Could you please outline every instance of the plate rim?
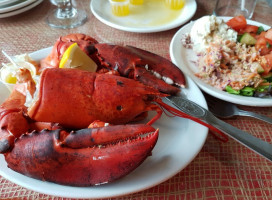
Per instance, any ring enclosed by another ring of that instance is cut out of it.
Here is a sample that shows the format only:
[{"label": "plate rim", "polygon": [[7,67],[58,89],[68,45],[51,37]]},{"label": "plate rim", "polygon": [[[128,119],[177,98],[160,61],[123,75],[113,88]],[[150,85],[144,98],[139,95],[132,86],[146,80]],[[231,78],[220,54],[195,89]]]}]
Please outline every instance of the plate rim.
[{"label": "plate rim", "polygon": [[37,6],[44,1],[42,0],[35,0],[35,1],[30,4],[29,4],[24,7],[11,11],[4,13],[0,13],[0,18],[4,18],[14,16],[20,14],[29,10]]},{"label": "plate rim", "polygon": [[0,1],[0,6],[5,6],[9,4],[13,3],[17,1],[20,1],[18,0],[3,0],[5,1]]},{"label": "plate rim", "polygon": [[[98,195],[96,192],[97,187],[94,186],[90,187],[76,187],[59,185],[54,183],[40,181],[20,174],[13,171],[12,174],[15,174],[15,179],[14,177],[10,177],[2,171],[1,166],[0,167],[0,175],[9,180],[30,190],[49,195],[57,196],[67,198],[111,198],[123,196],[139,192],[153,187],[171,178],[188,166],[195,158],[198,155],[206,141],[208,134],[208,128],[195,123],[187,119],[182,119],[187,121],[185,121],[185,125],[187,124],[192,127],[198,127],[197,130],[199,129],[202,130],[197,133],[201,135],[200,136],[198,142],[199,146],[197,146],[193,155],[192,153],[187,162],[180,168],[180,164],[177,169],[169,174],[163,178],[159,178],[161,177],[156,175],[156,177],[160,180],[146,186],[142,186],[132,190],[128,191],[122,191],[116,192],[114,188],[114,194],[110,193],[105,193],[103,188],[105,187],[107,192],[108,186],[111,188],[110,184],[102,185],[101,186],[103,190],[102,192],[98,192]],[[193,95],[197,94],[200,97],[199,102],[204,108],[207,108],[207,104],[205,99],[201,91],[196,85],[190,78],[186,76],[186,80],[188,84],[188,89],[193,88]],[[52,47],[49,47],[30,53],[30,56],[36,55],[35,61],[45,57],[38,57],[40,53],[38,52],[50,52]],[[54,191],[45,191],[44,186],[47,186],[48,183],[50,187],[59,188],[65,188],[65,190],[60,190],[62,191],[57,193]],[[92,191],[92,195],[88,194],[84,194],[85,188]],[[75,190],[78,192],[71,194],[68,193],[67,190],[71,190],[71,191]],[[38,184],[34,185],[34,187],[30,184],[33,182]],[[2,156],[4,155],[0,155],[0,161]],[[116,187],[114,184],[112,188]],[[21,176],[24,179],[20,179]]]},{"label": "plate rim", "polygon": [[9,7],[3,8],[0,9],[0,14],[4,14],[9,12],[13,12],[12,11],[20,9],[20,8],[28,6],[28,5],[33,3],[37,1],[38,0],[27,0],[22,2]]},{"label": "plate rim", "polygon": [[164,25],[156,27],[149,28],[145,27],[144,28],[128,27],[117,24],[109,21],[105,19],[100,15],[96,12],[95,8],[95,4],[101,1],[102,0],[92,0],[90,4],[90,8],[93,14],[98,20],[107,25],[113,28],[124,31],[138,33],[149,33],[160,32],[172,29],[182,25],[189,21],[194,15],[197,9],[197,5],[196,0],[190,0],[191,5],[193,10],[192,10],[191,14],[186,17],[186,19],[178,23],[174,24],[170,26]]},{"label": "plate rim", "polygon": [[[174,50],[174,46],[176,45],[177,41],[179,41],[184,33],[184,30],[192,27],[194,21],[191,21],[179,29],[175,34],[172,39],[170,43],[170,57],[173,63],[174,63],[188,76],[201,88],[201,90],[217,98],[237,104],[247,106],[261,107],[272,106],[272,99],[265,99],[254,97],[249,97],[234,95],[220,90],[211,86],[195,76],[190,70],[191,67],[187,65],[183,60],[182,63],[178,63],[177,59],[176,58]],[[255,24],[260,25],[258,26],[263,26],[265,29],[271,27],[267,25],[256,21],[247,19],[247,22],[254,25]],[[228,20],[232,18],[231,16],[217,16],[220,18],[224,20]],[[180,49],[184,49],[185,52],[190,50],[186,50],[186,48],[182,46],[181,41],[180,42]]]}]

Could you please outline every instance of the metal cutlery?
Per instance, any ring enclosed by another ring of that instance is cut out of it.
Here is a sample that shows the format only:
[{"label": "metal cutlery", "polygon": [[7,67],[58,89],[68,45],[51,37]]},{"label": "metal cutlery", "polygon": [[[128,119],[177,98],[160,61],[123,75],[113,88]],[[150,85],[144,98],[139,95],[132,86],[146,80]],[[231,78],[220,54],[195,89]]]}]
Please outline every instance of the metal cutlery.
[{"label": "metal cutlery", "polygon": [[252,112],[239,109],[235,104],[218,99],[207,94],[204,94],[205,97],[208,103],[209,110],[216,116],[220,118],[230,118],[236,116],[246,116],[255,118],[266,122],[272,124],[272,118]]},{"label": "metal cutlery", "polygon": [[168,97],[164,97],[183,112],[191,116],[193,121],[197,121],[201,120],[205,123],[209,124],[218,129],[224,132],[225,134],[234,139],[245,146],[249,148],[270,161],[272,161],[272,146],[271,144],[256,137],[229,124],[221,120],[214,116],[211,112],[197,104],[183,97],[179,96],[172,96]]}]

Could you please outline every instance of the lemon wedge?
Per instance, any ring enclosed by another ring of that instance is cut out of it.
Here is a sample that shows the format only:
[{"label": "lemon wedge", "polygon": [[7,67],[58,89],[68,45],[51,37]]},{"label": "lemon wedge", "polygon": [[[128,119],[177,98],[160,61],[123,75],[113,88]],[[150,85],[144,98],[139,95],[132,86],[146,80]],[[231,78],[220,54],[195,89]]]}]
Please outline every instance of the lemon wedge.
[{"label": "lemon wedge", "polygon": [[62,57],[59,66],[59,68],[75,68],[87,71],[94,72],[97,70],[97,66],[95,62],[84,52],[83,52],[77,44],[78,43],[74,43],[67,48]]}]

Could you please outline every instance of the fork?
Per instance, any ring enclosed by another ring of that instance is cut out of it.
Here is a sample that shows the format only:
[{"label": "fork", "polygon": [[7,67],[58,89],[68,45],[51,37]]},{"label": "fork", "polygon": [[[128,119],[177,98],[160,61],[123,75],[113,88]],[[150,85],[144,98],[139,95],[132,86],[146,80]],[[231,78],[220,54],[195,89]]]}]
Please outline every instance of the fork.
[{"label": "fork", "polygon": [[236,116],[246,116],[255,118],[266,122],[272,124],[272,118],[270,118],[266,116],[252,112],[239,109],[235,104],[218,99],[209,95],[205,93],[204,95],[207,101],[209,109],[214,115],[220,118],[226,119],[229,118]]}]

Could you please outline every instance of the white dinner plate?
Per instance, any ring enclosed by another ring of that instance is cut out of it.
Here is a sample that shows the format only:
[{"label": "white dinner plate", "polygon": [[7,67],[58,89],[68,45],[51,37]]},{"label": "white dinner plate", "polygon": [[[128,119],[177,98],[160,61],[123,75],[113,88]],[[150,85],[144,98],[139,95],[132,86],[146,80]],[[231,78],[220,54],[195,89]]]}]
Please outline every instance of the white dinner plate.
[{"label": "white dinner plate", "polygon": [[154,0],[144,1],[145,11],[138,8],[144,5],[135,6],[131,6],[130,9],[131,11],[129,15],[124,17],[117,17],[112,14],[111,10],[111,6],[108,0],[91,0],[91,10],[95,17],[99,20],[107,25],[120,30],[131,32],[145,33],[154,32],[158,32],[168,30],[179,26],[187,22],[195,14],[197,6],[195,0],[186,0],[186,3],[183,9],[176,11],[171,11],[171,13],[176,12],[175,17],[166,20],[170,15],[168,10],[163,5],[162,0],[158,1],[155,8],[151,7],[149,1],[156,1]]},{"label": "white dinner plate", "polygon": [[[208,129],[190,120],[176,117],[168,117],[164,114],[153,126],[160,129],[158,142],[153,150],[152,155],[145,160],[138,168],[128,175],[121,179],[112,183],[93,187],[77,187],[65,186],[33,179],[15,172],[8,168],[3,155],[0,155],[0,175],[15,183],[31,190],[50,195],[71,198],[107,198],[121,196],[141,191],[152,187],[165,181],[173,176],[186,167],[195,157],[198,154],[206,140]],[[186,95],[188,99],[196,102],[203,107],[207,108],[206,102],[201,92],[191,79],[187,77],[187,88],[182,90],[182,95]],[[39,60],[49,54],[52,48],[46,48],[30,54],[33,59]],[[5,88],[3,84],[0,83],[0,104],[9,96],[9,90]]]},{"label": "white dinner plate", "polygon": [[37,1],[33,1],[32,3],[18,9],[14,10],[4,13],[0,13],[0,18],[4,18],[9,17],[20,14],[29,10],[35,7],[40,4],[43,0],[35,0]]},{"label": "white dinner plate", "polygon": [[[196,55],[192,49],[187,49],[182,45],[181,40],[184,34],[189,33],[194,23],[193,21],[182,27],[177,33],[176,33],[172,39],[170,46],[170,56],[172,60],[183,72],[195,81],[195,82],[202,90],[211,95],[220,99],[234,103],[242,105],[253,106],[272,106],[272,98],[261,98],[241,96],[227,93],[216,88],[206,83],[194,75],[199,70],[194,62],[198,59]],[[265,30],[271,28],[264,24],[250,20],[247,20],[248,24],[256,25],[258,26],[262,26]],[[232,17],[220,17],[225,21],[229,20]]]}]

